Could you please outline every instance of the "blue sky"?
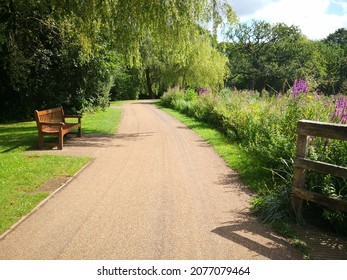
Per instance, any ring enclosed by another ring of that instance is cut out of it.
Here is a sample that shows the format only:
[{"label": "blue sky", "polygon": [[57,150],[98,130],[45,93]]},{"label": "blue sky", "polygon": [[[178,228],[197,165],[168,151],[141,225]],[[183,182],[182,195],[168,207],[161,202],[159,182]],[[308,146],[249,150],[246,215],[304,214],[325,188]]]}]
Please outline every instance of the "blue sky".
[{"label": "blue sky", "polygon": [[271,23],[284,23],[288,25],[295,25],[299,27],[304,35],[306,35],[309,39],[316,40],[322,39],[331,33],[335,32],[339,28],[347,28],[347,0],[227,0],[239,17],[240,22],[246,22],[253,19],[260,20],[264,20]]}]

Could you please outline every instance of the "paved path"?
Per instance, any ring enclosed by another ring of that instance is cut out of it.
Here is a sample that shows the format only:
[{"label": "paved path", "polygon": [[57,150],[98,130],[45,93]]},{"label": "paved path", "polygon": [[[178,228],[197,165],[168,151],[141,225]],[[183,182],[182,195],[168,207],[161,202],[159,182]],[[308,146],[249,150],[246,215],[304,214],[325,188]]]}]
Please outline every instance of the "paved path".
[{"label": "paved path", "polygon": [[75,138],[69,140],[62,151],[48,151],[55,154],[65,154],[88,155],[96,159],[60,191],[56,193],[42,206],[21,223],[0,241],[0,259],[187,259],[300,259],[301,255],[282,239],[249,216],[248,208],[250,195],[238,179],[237,175],[225,165],[224,161],[215,153],[213,149],[193,132],[173,118],[147,102],[139,102],[123,105],[123,118],[116,136],[85,136],[81,139]]}]

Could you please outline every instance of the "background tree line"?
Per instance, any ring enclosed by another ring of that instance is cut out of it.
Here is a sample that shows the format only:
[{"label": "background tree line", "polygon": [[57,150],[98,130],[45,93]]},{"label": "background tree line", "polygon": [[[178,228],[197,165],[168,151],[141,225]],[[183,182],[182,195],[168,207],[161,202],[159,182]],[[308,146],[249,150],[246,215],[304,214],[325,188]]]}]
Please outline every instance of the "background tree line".
[{"label": "background tree line", "polygon": [[[210,88],[217,90],[225,86],[256,90],[284,91],[289,88],[295,78],[304,78],[312,81],[325,93],[334,93],[346,90],[347,58],[346,29],[340,29],[321,42],[310,41],[294,26],[289,27],[283,24],[271,25],[264,22],[254,22],[250,25],[236,24],[237,18],[230,6],[224,0],[159,1],[133,0],[94,0],[80,1],[58,0],[3,0],[0,5],[0,121],[31,119],[34,110],[63,105],[69,112],[78,112],[108,105],[110,99],[130,99],[159,96],[168,88],[177,84],[195,89]],[[224,21],[228,22],[225,42],[217,43],[217,32]],[[210,22],[212,31],[208,31],[207,27]]]},{"label": "background tree line", "polygon": [[303,79],[309,81],[314,86],[313,90],[319,90],[327,94],[335,94],[339,92],[347,93],[347,29],[341,28],[323,40],[319,41],[313,41],[306,38],[296,26],[289,26],[280,23],[274,25],[261,21],[254,21],[250,24],[243,23],[236,25],[229,29],[226,35],[228,42],[221,43],[219,48],[229,59],[230,76],[226,80],[226,86],[259,91],[266,90],[272,92],[285,92],[288,88],[292,86],[295,79]]}]

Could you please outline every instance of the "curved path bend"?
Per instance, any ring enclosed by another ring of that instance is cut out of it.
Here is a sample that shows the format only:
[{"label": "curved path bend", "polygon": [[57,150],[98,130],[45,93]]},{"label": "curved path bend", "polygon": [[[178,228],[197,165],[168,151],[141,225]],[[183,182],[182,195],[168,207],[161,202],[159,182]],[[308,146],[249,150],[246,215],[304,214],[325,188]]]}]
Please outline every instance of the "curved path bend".
[{"label": "curved path bend", "polygon": [[58,192],[53,195],[40,207],[0,240],[0,259],[144,259],[154,260],[189,259],[299,259],[300,255],[291,245],[249,215],[248,207],[251,195],[239,180],[237,174],[227,167],[225,163],[206,142],[185,126],[148,102],[123,104],[123,119],[115,136],[86,136],[69,140],[62,151],[47,151],[54,154],[86,155],[95,158],[92,162]]}]

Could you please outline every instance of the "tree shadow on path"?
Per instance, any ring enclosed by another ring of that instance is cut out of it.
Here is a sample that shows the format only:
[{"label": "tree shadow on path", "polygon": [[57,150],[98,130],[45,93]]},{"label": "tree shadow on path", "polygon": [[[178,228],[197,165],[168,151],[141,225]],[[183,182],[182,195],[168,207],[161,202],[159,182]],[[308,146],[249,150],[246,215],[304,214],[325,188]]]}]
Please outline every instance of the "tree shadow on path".
[{"label": "tree shadow on path", "polygon": [[301,253],[289,244],[285,239],[275,235],[271,229],[260,223],[257,220],[246,215],[240,215],[239,219],[235,221],[231,221],[224,223],[225,225],[212,230],[212,232],[235,243],[243,246],[257,254],[273,260],[291,260],[302,259]]}]

